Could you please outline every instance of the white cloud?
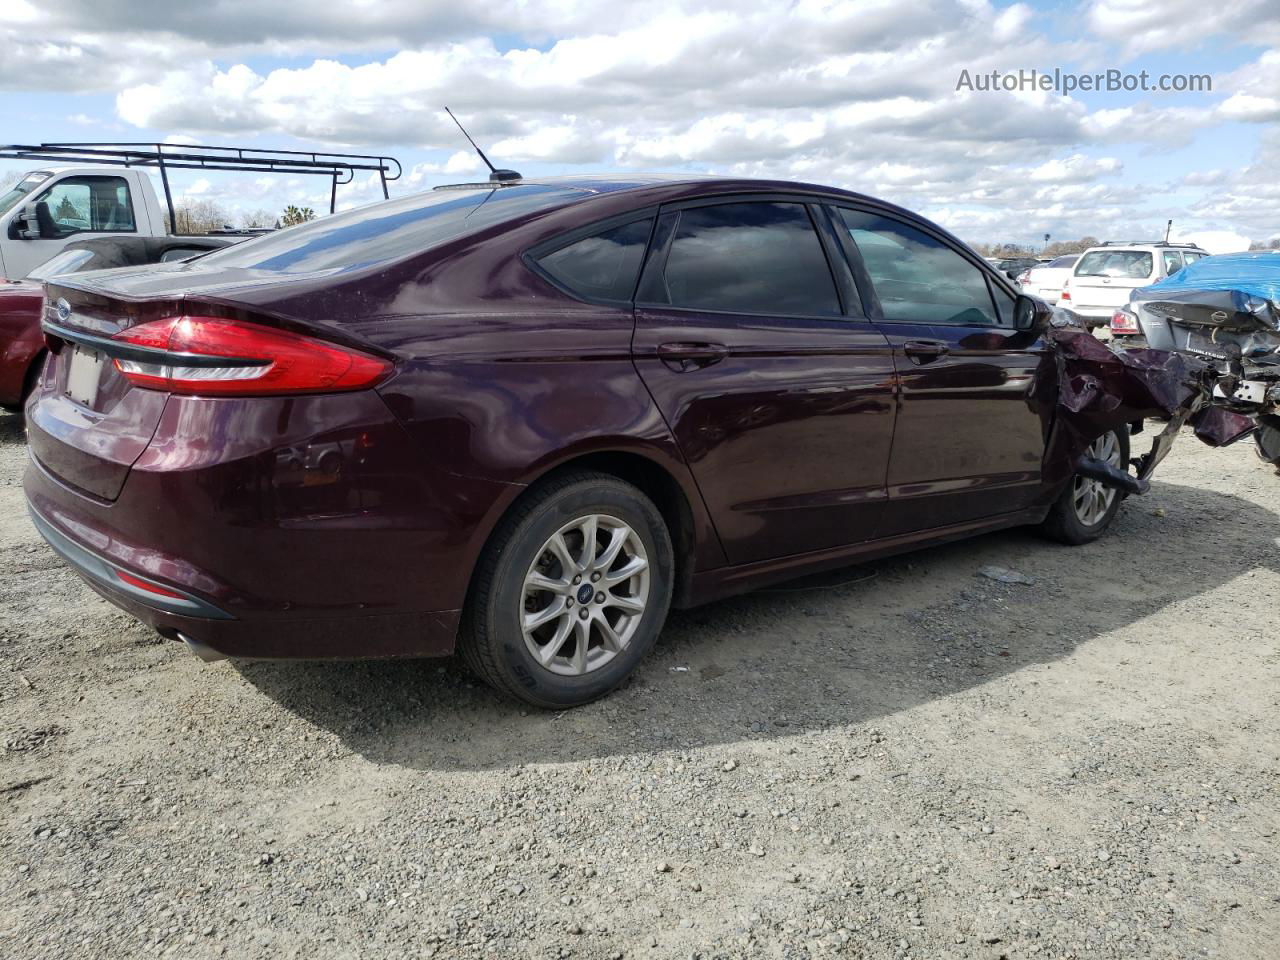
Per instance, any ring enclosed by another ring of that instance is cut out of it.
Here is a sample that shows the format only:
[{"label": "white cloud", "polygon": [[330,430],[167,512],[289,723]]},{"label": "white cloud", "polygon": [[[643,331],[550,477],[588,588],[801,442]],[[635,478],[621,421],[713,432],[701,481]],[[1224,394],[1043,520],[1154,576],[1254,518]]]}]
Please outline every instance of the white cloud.
[{"label": "white cloud", "polygon": [[1193,49],[1225,33],[1250,42],[1275,43],[1280,36],[1276,21],[1274,0],[1223,0],[1210,4],[1197,0],[1092,0],[1083,16],[1088,27],[1096,36],[1120,44],[1124,57],[1131,58],[1149,52],[1174,48]]},{"label": "white cloud", "polygon": [[[1215,81],[1213,93],[1196,98],[1125,96],[1078,99],[1041,92],[955,92],[958,71],[982,72],[1120,58],[1214,43],[1280,44],[1268,6],[1258,0],[1165,0],[1160,4],[1091,0],[1073,18],[999,0],[796,0],[787,6],[738,0],[657,0],[656,4],[514,0],[467,5],[439,0],[365,0],[319,7],[260,0],[175,4],[168,0],[11,0],[0,35],[11,55],[0,61],[0,86],[113,93],[119,120],[138,129],[169,132],[172,143],[255,137],[264,143],[298,140],[359,152],[409,152],[414,163],[396,187],[402,191],[485,173],[442,108],[450,105],[498,165],[527,169],[598,167],[683,169],[838,184],[900,202],[962,229],[1099,234],[1167,216],[1165,197],[1119,160],[1130,143],[1167,153],[1224,122],[1273,125],[1280,120],[1280,52],[1270,51]],[[1211,190],[1225,204],[1218,213],[1194,200],[1202,220],[1262,222],[1248,202],[1268,195],[1262,176],[1161,169],[1160,180],[1191,196]],[[378,198],[381,185],[363,178],[339,191],[340,202]],[[309,179],[300,189],[317,208],[327,207],[328,194]],[[271,204],[271,192],[248,192],[245,205]]]}]

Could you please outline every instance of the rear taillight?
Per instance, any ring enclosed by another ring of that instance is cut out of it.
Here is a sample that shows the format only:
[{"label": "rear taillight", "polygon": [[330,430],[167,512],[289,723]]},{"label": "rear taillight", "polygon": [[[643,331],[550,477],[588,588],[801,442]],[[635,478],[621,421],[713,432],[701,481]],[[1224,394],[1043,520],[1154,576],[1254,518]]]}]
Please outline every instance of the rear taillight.
[{"label": "rear taillight", "polygon": [[1021,285],[1027,284],[1030,280],[1030,270],[1025,271],[1017,277],[1017,282]]},{"label": "rear taillight", "polygon": [[251,323],[218,318],[185,316],[144,323],[121,332],[111,339],[127,349],[115,354],[114,365],[127,379],[137,386],[186,394],[250,396],[343,391],[366,388],[382,380],[393,368],[390,362],[362,352],[317,339]]},{"label": "rear taillight", "polygon": [[1125,309],[1115,311],[1110,321],[1110,329],[1113,334],[1137,334],[1141,332],[1136,315]]},{"label": "rear taillight", "polygon": [[1060,301],[1070,301],[1071,297],[1069,290],[1070,279],[1068,278],[1063,280],[1063,287],[1060,296]]}]

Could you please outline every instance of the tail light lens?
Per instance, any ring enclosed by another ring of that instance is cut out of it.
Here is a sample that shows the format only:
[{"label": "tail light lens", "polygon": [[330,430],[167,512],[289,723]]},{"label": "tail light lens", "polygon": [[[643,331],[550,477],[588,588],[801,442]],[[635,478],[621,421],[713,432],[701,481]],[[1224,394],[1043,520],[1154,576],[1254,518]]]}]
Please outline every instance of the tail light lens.
[{"label": "tail light lens", "polygon": [[119,372],[137,386],[184,394],[251,396],[346,391],[370,387],[386,377],[393,367],[389,361],[349,348],[270,327],[220,318],[185,316],[143,323],[119,333],[112,339],[125,349],[115,352],[114,363]]},{"label": "tail light lens", "polygon": [[1069,290],[1069,278],[1063,280],[1062,290],[1060,296],[1060,300],[1065,301],[1071,301],[1071,296]]},{"label": "tail light lens", "polygon": [[1125,309],[1115,311],[1110,321],[1110,331],[1115,334],[1137,334],[1141,332],[1136,315]]},{"label": "tail light lens", "polygon": [[1017,281],[1020,285],[1026,285],[1030,280],[1030,270],[1027,270],[1018,276]]}]

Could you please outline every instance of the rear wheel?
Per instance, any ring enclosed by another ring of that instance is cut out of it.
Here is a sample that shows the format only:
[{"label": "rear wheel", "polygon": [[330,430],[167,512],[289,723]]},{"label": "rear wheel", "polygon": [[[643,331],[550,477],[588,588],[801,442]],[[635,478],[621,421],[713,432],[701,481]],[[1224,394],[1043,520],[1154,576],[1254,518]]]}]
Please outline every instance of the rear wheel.
[{"label": "rear wheel", "polygon": [[[1071,545],[1080,545],[1097,539],[1111,525],[1123,498],[1119,490],[1088,478],[1075,476],[1051,509],[1040,529],[1047,537]],[[1087,455],[1123,470],[1127,469],[1129,458],[1129,436],[1126,429],[1106,433],[1093,442],[1087,450]]]},{"label": "rear wheel", "polygon": [[580,705],[602,696],[624,680],[653,645],[665,621],[671,597],[673,562],[670,536],[659,511],[639,489],[607,474],[577,472],[560,477],[531,492],[499,526],[477,569],[461,644],[465,660],[480,677],[496,688],[539,707],[558,708]]}]

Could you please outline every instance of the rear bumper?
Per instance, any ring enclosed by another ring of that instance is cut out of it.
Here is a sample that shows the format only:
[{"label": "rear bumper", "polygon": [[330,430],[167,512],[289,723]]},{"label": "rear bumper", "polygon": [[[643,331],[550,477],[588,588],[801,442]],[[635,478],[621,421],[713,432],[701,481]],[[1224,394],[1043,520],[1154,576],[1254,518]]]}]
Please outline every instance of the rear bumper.
[{"label": "rear bumper", "polygon": [[451,654],[472,568],[493,521],[524,487],[455,476],[432,465],[373,393],[271,400],[222,401],[170,398],[156,432],[112,501],[93,496],[61,479],[40,454],[54,443],[34,426],[24,489],[37,530],[102,597],[173,639],[182,636],[223,656],[272,659],[420,657]]},{"label": "rear bumper", "polygon": [[77,541],[28,504],[34,525],[51,547],[103,598],[172,640],[185,641],[205,660],[227,657],[250,659],[343,659],[444,656],[453,651],[461,610],[357,616],[281,618],[236,617],[203,598],[152,580],[148,581],[172,592],[184,594],[181,598],[157,596],[121,580],[119,573],[146,580]]},{"label": "rear bumper", "polygon": [[166,613],[184,618],[195,618],[209,620],[232,620],[232,616],[213,604],[192,595],[139,576],[105,559],[72,539],[54,526],[33,508],[29,507],[29,513],[35,527],[48,544],[85,579],[101,592],[108,593],[145,605],[150,604],[156,613]]}]

